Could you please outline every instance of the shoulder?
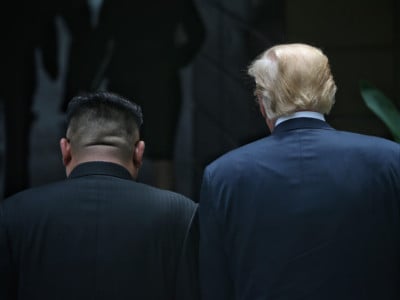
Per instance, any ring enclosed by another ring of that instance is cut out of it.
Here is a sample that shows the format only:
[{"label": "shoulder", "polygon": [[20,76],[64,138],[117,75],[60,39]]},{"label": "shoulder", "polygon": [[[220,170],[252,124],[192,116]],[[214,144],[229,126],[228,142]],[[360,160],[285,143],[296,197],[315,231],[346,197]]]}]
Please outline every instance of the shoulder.
[{"label": "shoulder", "polygon": [[171,191],[158,188],[144,184],[138,183],[138,188],[143,190],[138,192],[138,195],[142,195],[140,200],[146,202],[146,204],[142,206],[143,211],[154,224],[157,224],[170,232],[180,232],[185,233],[194,221],[195,219],[198,208],[198,204],[189,198],[181,194]]},{"label": "shoulder", "polygon": [[396,159],[400,159],[400,144],[390,140],[380,137],[367,135],[344,131],[336,131],[336,136],[337,140],[333,139],[332,142],[341,142],[338,146],[342,143],[342,147],[345,147],[350,150],[352,149],[356,150],[360,153],[366,155],[377,155],[379,159],[383,159],[383,160],[392,158]]},{"label": "shoulder", "polygon": [[7,208],[8,207],[12,207],[24,205],[29,205],[34,203],[38,201],[44,201],[51,198],[50,196],[54,197],[54,196],[62,194],[62,186],[64,185],[64,181],[57,182],[48,184],[42,186],[29,188],[25,190],[18,192],[15,194],[10,196],[3,201],[3,207]]},{"label": "shoulder", "polygon": [[352,132],[348,131],[334,130],[333,132],[337,134],[339,137],[354,140],[358,142],[362,142],[376,144],[376,145],[390,147],[395,148],[400,147],[400,144],[397,143],[391,140],[381,137],[370,135]]},{"label": "shoulder", "polygon": [[6,220],[23,220],[27,221],[35,216],[41,215],[48,207],[53,205],[54,203],[63,193],[59,187],[61,182],[54,183],[38,187],[30,188],[19,192],[3,200],[0,205],[3,217]]},{"label": "shoulder", "polygon": [[146,219],[161,226],[166,225],[185,229],[191,222],[197,210],[197,204],[186,196],[170,191],[155,188],[144,184],[126,180],[112,180],[112,185],[103,183],[100,187],[97,182],[87,182],[87,178],[84,180],[78,179],[66,180],[56,183],[23,191],[4,200],[1,204],[2,215],[9,221],[27,224],[34,223],[41,219],[68,214],[80,215],[85,209],[97,207],[93,203],[100,203],[112,209],[112,214],[102,211],[107,218],[114,216],[135,216],[139,214]]},{"label": "shoulder", "polygon": [[12,203],[16,204],[19,203],[32,202],[32,200],[38,200],[42,199],[42,200],[48,196],[61,195],[63,188],[66,188],[65,185],[66,180],[62,180],[50,183],[49,183],[34,187],[31,187],[16,193],[12,195],[5,199],[4,198],[4,203]]},{"label": "shoulder", "polygon": [[135,192],[139,195],[152,206],[153,206],[155,210],[158,210],[165,213],[170,214],[185,216],[190,216],[194,213],[197,208],[197,203],[185,196],[176,192],[171,191],[157,188],[146,184],[140,183],[135,183]]},{"label": "shoulder", "polygon": [[169,202],[171,206],[172,205],[180,206],[181,205],[186,206],[193,207],[196,205],[195,204],[191,199],[187,197],[182,194],[172,191],[151,186],[143,183],[139,183],[135,182],[136,186],[137,189],[148,195],[148,197],[165,201]]},{"label": "shoulder", "polygon": [[250,162],[258,159],[259,156],[263,154],[266,148],[270,146],[273,141],[270,137],[266,137],[244,145],[240,147],[230,151],[222,155],[206,166],[205,171],[205,175],[213,177],[216,174],[228,175],[232,175],[242,170],[242,171],[248,167]]}]

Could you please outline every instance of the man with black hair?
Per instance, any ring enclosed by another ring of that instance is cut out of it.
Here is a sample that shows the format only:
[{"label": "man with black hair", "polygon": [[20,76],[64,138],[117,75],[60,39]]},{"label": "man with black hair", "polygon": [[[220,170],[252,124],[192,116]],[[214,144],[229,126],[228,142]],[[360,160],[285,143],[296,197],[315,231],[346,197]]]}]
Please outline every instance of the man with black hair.
[{"label": "man with black hair", "polygon": [[142,122],[141,110],[139,106],[115,94],[103,92],[74,97],[69,104],[67,113],[68,127],[65,138],[60,139],[60,145],[67,176],[66,180],[23,191],[5,200],[0,208],[0,299],[165,299],[197,299],[197,288],[196,253],[197,245],[196,204],[182,195],[154,188],[134,181],[141,166],[145,143],[139,138],[139,128]]}]

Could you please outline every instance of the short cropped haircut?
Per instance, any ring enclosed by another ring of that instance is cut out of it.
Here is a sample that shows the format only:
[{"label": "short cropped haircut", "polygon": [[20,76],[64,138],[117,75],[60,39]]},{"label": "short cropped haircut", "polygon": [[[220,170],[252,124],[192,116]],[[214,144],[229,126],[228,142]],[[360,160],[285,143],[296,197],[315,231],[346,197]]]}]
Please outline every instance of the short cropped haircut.
[{"label": "short cropped haircut", "polygon": [[336,86],[331,73],[328,58],[324,55],[320,49],[304,44],[282,44],[270,48],[263,53],[251,64],[248,70],[249,75],[253,77],[256,83],[255,94],[264,106],[267,116],[271,120],[275,120],[280,117],[290,115],[297,111],[302,111],[307,110],[319,112],[325,115],[329,113],[335,101]]},{"label": "short cropped haircut", "polygon": [[142,112],[140,106],[119,95],[108,92],[97,92],[76,96],[69,102],[67,110],[67,121],[68,127],[66,136],[75,152],[91,146],[111,146],[120,151],[122,158],[128,159],[131,154],[134,145],[139,138],[139,132],[143,119]]}]

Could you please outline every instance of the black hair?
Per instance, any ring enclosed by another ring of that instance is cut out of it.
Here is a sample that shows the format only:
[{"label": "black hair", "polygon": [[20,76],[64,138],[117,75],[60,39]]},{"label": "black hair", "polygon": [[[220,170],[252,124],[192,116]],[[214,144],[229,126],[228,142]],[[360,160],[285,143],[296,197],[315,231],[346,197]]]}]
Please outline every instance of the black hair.
[{"label": "black hair", "polygon": [[[92,93],[88,93],[79,95],[72,98],[68,105],[67,110],[67,124],[69,125],[72,118],[84,111],[88,109],[99,107],[113,108],[120,111],[130,115],[135,121],[138,128],[139,129],[143,122],[143,116],[141,108],[139,105],[115,93],[109,92],[96,92]],[[107,111],[103,110],[103,115]]]}]

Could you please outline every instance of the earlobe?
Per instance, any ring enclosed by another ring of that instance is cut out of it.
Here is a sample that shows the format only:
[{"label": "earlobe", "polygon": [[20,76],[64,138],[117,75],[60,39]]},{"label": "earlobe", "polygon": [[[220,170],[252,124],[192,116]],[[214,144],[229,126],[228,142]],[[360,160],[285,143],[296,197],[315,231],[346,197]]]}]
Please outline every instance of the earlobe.
[{"label": "earlobe", "polygon": [[71,156],[71,147],[69,142],[68,139],[64,138],[61,138],[60,142],[60,146],[62,157],[63,163],[66,168],[69,163],[70,163],[72,157]]}]

